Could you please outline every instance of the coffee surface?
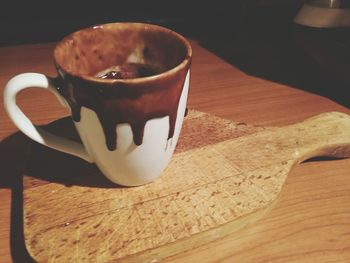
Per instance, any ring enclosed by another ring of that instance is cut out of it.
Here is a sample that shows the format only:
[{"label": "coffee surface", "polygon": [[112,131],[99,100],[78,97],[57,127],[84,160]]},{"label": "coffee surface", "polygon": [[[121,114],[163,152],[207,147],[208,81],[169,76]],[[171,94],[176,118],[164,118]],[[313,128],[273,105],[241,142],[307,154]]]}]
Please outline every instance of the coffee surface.
[{"label": "coffee surface", "polygon": [[145,64],[137,63],[126,63],[126,64],[115,66],[113,66],[101,71],[94,76],[103,79],[128,79],[146,77],[156,75],[162,72],[163,71],[158,68],[154,66]]}]

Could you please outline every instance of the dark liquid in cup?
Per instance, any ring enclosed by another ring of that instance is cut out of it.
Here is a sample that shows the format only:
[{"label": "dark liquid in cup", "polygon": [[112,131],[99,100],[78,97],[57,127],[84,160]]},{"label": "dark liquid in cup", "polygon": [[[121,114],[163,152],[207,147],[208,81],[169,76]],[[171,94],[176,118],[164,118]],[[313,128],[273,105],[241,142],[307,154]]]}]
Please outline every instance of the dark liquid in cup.
[{"label": "dark liquid in cup", "polygon": [[157,69],[153,66],[145,64],[135,63],[129,63],[119,66],[113,66],[100,72],[94,76],[103,79],[128,79],[146,77],[156,75],[162,72],[160,71],[162,70]]}]

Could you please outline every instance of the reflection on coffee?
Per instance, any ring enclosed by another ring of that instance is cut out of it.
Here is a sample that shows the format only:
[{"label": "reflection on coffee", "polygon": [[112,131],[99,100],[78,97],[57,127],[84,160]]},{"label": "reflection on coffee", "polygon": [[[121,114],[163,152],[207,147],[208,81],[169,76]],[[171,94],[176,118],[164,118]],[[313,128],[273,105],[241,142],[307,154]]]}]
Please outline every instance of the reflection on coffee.
[{"label": "reflection on coffee", "polygon": [[146,77],[154,75],[156,75],[162,72],[161,70],[156,68],[156,67],[150,65],[138,63],[129,63],[119,66],[113,66],[98,73],[95,76],[99,78],[106,79],[128,79]]}]

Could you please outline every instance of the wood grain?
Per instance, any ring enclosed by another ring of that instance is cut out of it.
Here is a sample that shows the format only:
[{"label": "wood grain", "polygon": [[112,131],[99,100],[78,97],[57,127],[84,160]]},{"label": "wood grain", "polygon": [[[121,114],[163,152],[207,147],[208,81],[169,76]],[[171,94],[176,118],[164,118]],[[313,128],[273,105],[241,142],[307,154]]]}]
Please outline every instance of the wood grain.
[{"label": "wood grain", "polygon": [[[297,262],[324,261],[345,262],[350,260],[349,216],[350,212],[349,201],[350,192],[349,175],[350,163],[349,159],[333,161],[316,161],[295,167],[284,188],[279,202],[269,215],[257,224],[224,238],[170,258],[170,262],[193,262],[199,260],[203,262],[225,261],[230,263],[234,259],[240,262]],[[194,52],[189,107],[212,113],[235,121],[267,126],[291,124],[323,112],[333,111],[350,112],[349,110],[323,97],[302,91],[289,86],[257,78],[248,75],[202,48],[196,43],[192,41]],[[15,195],[11,203],[11,193],[8,189],[16,190],[19,185],[15,183],[20,175],[18,167],[23,160],[27,140],[19,134],[14,134],[17,130],[9,120],[1,106],[0,111],[0,124],[1,184],[0,197],[0,262],[11,262],[20,256],[17,252],[25,252],[16,250],[20,243],[12,242],[10,248],[10,210],[14,215],[11,221],[11,236],[16,242],[17,227],[16,206],[20,205]],[[51,57],[54,43],[0,48],[0,89],[14,75],[23,72],[36,71],[55,76]],[[51,94],[35,90],[28,90],[19,96],[18,101],[30,118],[37,124],[45,124],[57,118],[61,118],[67,114]]]}]

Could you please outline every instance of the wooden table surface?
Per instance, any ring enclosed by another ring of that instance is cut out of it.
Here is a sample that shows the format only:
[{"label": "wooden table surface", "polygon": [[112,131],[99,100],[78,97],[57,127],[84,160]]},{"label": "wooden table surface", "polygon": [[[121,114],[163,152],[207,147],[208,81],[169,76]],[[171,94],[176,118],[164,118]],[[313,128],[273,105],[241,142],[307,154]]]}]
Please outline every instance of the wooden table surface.
[{"label": "wooden table surface", "polygon": [[[320,160],[304,163],[294,168],[286,183],[275,208],[263,219],[253,225],[192,250],[168,258],[165,262],[342,262],[350,262],[350,158],[340,160]],[[197,42],[192,42],[194,51],[189,107],[241,122],[265,126],[278,126],[297,122],[320,113],[330,111],[338,111],[350,113],[350,110],[326,98],[285,85],[250,76],[224,61],[200,46]],[[16,200],[11,193],[21,191],[21,166],[24,161],[25,150],[30,140],[21,134],[11,122],[1,105],[0,113],[0,262],[20,262],[25,254],[21,222],[17,220],[21,215],[21,200]],[[56,75],[52,60],[54,43],[0,47],[0,81],[1,95],[5,84],[14,75],[24,72],[40,72],[52,76]],[[35,89],[29,89],[20,94],[17,99],[18,103],[35,124],[45,124],[68,114],[50,93]]]}]

